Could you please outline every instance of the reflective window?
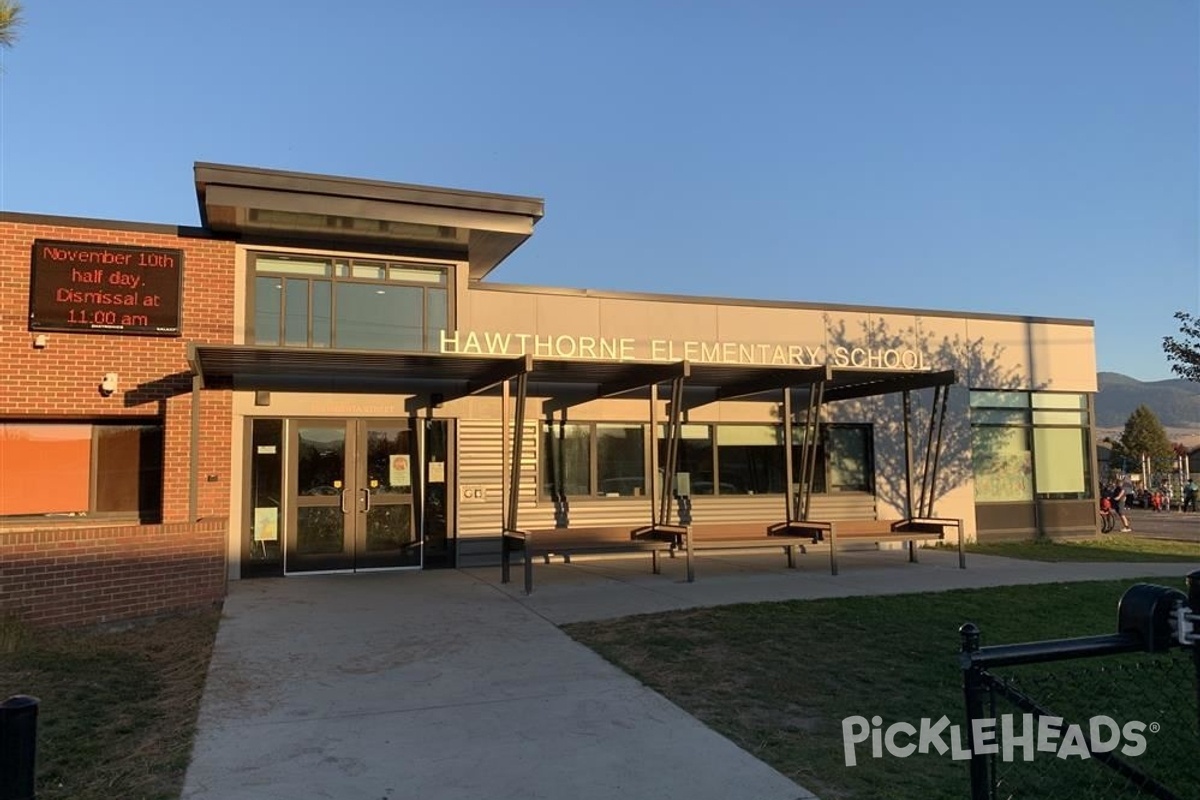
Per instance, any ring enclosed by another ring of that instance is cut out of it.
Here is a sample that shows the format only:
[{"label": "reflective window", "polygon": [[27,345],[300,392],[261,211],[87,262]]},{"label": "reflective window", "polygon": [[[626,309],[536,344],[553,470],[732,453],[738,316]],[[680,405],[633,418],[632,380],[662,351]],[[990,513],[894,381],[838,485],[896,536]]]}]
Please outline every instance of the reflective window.
[{"label": "reflective window", "polygon": [[[785,490],[786,456],[783,446],[783,426],[771,424],[723,424],[714,426],[690,424],[682,426],[677,473],[685,473],[693,495],[783,494]],[[813,491],[819,493],[830,491],[873,491],[873,451],[871,426],[855,424],[832,424],[821,426],[821,437],[810,457],[814,466]],[[803,464],[803,429],[793,428],[793,480],[799,483]],[[659,466],[666,462],[665,426],[659,426]]]},{"label": "reflective window", "polygon": [[783,493],[786,470],[784,449],[782,445],[782,425],[717,425],[717,438],[718,486],[721,494],[746,494]]},{"label": "reflective window", "polygon": [[1068,428],[1034,428],[1033,434],[1035,461],[1035,491],[1039,497],[1051,499],[1072,499],[1090,496],[1090,477],[1089,438],[1085,430]]},{"label": "reflective window", "polygon": [[974,391],[970,396],[975,494],[977,502],[1029,502],[1035,499],[1085,499],[1091,497],[1090,421],[1087,394],[1039,392],[1028,393]]},{"label": "reflective window", "polygon": [[871,448],[870,429],[860,425],[826,425],[826,445],[829,453],[828,468],[828,486],[831,491],[871,491]]},{"label": "reflective window", "polygon": [[323,259],[318,257],[252,253],[254,334],[254,344],[300,347],[438,352],[442,335],[451,325],[449,281],[449,267],[412,264],[366,259]]},{"label": "reflective window", "polygon": [[254,344],[263,345],[279,345],[281,336],[282,302],[283,279],[272,277],[258,277],[255,281],[255,331]]},{"label": "reflective window", "polygon": [[587,424],[567,423],[546,423],[543,428],[543,492],[553,497],[591,495],[591,426]]},{"label": "reflective window", "polygon": [[282,421],[277,419],[255,419],[252,423],[252,442],[250,476],[250,521],[242,568],[243,577],[282,574],[281,525],[283,509],[282,502],[282,476],[283,464]]},{"label": "reflective window", "polygon": [[307,346],[309,333],[309,282],[305,280],[286,279],[284,283],[284,344],[290,346]]},{"label": "reflective window", "polygon": [[161,513],[163,458],[163,428],[158,424],[0,423],[0,516],[38,516],[83,517],[95,515],[133,516],[144,522],[157,521]]},{"label": "reflective window", "polygon": [[[680,477],[680,484],[687,487],[691,495],[712,495],[717,493],[717,486],[714,480],[715,470],[712,426],[686,423],[681,428],[676,472]],[[660,426],[660,438],[658,444],[658,462],[660,470],[665,467],[667,455],[666,426]],[[733,487],[729,485],[729,489],[732,494]]]},{"label": "reflective window", "polygon": [[1029,501],[1033,499],[1032,469],[1032,457],[1027,429],[998,427],[990,428],[976,427],[974,431],[972,457],[976,502],[1000,502]]},{"label": "reflective window", "polygon": [[552,422],[543,425],[542,476],[543,492],[552,497],[589,496],[619,497],[642,496],[646,491],[643,426],[630,424]]},{"label": "reflective window", "polygon": [[1002,408],[1028,408],[1030,404],[1029,394],[1024,392],[971,391],[969,402],[971,408],[979,407]]},{"label": "reflective window", "polygon": [[343,349],[382,350],[423,350],[423,289],[414,287],[388,286],[377,284],[339,283],[337,287],[334,332],[335,347]]},{"label": "reflective window", "polygon": [[639,425],[597,424],[595,430],[596,439],[597,493],[606,496],[640,496],[645,492],[644,439],[644,428]]}]

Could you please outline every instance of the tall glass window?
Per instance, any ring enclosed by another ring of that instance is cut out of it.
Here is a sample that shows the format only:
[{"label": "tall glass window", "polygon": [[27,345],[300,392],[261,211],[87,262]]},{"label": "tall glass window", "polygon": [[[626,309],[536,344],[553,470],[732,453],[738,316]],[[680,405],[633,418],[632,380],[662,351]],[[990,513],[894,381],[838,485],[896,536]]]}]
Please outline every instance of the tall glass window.
[{"label": "tall glass window", "polygon": [[825,427],[826,445],[829,453],[828,466],[828,484],[830,491],[858,491],[863,492],[871,490],[873,473],[870,428],[863,425],[830,425]]},{"label": "tall glass window", "polygon": [[282,421],[277,419],[255,419],[252,423],[252,445],[250,475],[250,522],[242,567],[242,577],[282,574],[281,523],[283,510],[282,499],[283,450]]},{"label": "tall glass window", "polygon": [[1033,441],[1035,488],[1038,497],[1049,499],[1079,499],[1091,497],[1090,444],[1086,394],[1033,393],[1032,400]]},{"label": "tall glass window", "polygon": [[977,502],[1028,502],[1034,499],[1086,499],[1092,497],[1089,450],[1090,430],[1086,395],[1074,393],[976,391],[970,397],[975,494]]},{"label": "tall glass window", "polygon": [[[681,482],[686,480],[691,495],[714,495],[717,489],[714,479],[715,473],[715,449],[713,445],[713,426],[696,424],[683,424],[681,428],[676,472],[681,475]],[[665,467],[667,455],[667,427],[659,425],[658,462],[660,471]]]},{"label": "tall glass window", "polygon": [[717,425],[717,459],[719,467],[719,489],[721,494],[756,494],[784,492],[785,454],[782,442],[783,426],[767,424],[763,425]]},{"label": "tall glass window", "polygon": [[587,496],[640,496],[646,491],[643,426],[630,424],[553,422],[543,424],[542,479],[544,493],[552,497]]},{"label": "tall glass window", "polygon": [[545,493],[553,497],[591,495],[591,426],[587,424],[565,423],[546,423],[543,429],[543,484]]},{"label": "tall glass window", "polygon": [[645,489],[644,434],[642,426],[611,424],[597,424],[595,430],[596,437],[597,493],[606,496],[634,496],[643,494]]},{"label": "tall glass window", "polygon": [[448,266],[354,259],[342,259],[255,253],[250,258],[254,277],[254,344],[298,347],[437,352],[442,334],[451,324]]}]

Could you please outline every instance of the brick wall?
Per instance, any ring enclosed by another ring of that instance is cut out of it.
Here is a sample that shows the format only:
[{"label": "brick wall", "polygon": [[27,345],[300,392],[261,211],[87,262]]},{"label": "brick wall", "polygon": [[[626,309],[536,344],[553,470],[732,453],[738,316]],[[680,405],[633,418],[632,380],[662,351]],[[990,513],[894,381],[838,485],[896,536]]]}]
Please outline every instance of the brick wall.
[{"label": "brick wall", "polygon": [[[70,614],[57,597],[86,598],[96,617],[120,618],[212,601],[212,586],[224,586],[224,541],[220,543],[219,558],[212,557],[214,528],[189,526],[191,403],[191,374],[186,358],[187,343],[232,343],[235,249],[232,242],[209,239],[200,231],[162,226],[98,222],[4,214],[0,220],[0,420],[98,420],[143,417],[160,419],[164,426],[163,525],[105,528],[66,523],[51,530],[41,523],[35,532],[25,523],[19,536],[43,536],[40,546],[59,550],[76,565],[66,572],[42,550],[32,562],[24,557],[20,586],[41,605],[14,604],[11,587],[0,583],[0,610],[16,607],[33,620],[83,622],[87,615]],[[28,325],[32,248],[35,239],[176,249],[184,251],[180,337],[49,332],[45,349],[35,349]],[[200,452],[197,518],[229,518],[231,397],[228,391],[205,391],[200,393]],[[143,581],[157,568],[179,587],[155,586],[144,595],[114,590],[106,574],[79,562],[91,557],[93,542],[104,542],[104,564],[135,568]],[[189,565],[182,571],[158,554],[153,538],[160,537]],[[56,592],[46,592],[33,573],[46,572],[47,580],[84,582]],[[118,373],[120,390],[106,398],[97,390],[104,373]],[[0,558],[4,555],[15,525],[0,519]],[[0,561],[0,577],[11,578],[8,565]],[[198,537],[196,553],[186,541],[193,532]],[[120,597],[129,600],[129,609],[120,609]]]},{"label": "brick wall", "polygon": [[94,528],[63,527],[0,532],[0,617],[12,616],[34,625],[63,626],[89,625],[207,607],[221,600],[225,592],[226,519],[147,526],[136,525]]}]

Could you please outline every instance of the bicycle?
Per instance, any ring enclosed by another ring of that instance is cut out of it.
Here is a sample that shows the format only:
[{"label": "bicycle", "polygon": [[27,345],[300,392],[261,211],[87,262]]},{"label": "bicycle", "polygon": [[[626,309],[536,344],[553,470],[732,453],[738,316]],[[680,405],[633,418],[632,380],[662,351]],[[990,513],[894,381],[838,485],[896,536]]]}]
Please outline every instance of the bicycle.
[{"label": "bicycle", "polygon": [[1110,533],[1116,528],[1116,515],[1113,511],[1110,498],[1104,497],[1100,502],[1100,513],[1101,533]]}]

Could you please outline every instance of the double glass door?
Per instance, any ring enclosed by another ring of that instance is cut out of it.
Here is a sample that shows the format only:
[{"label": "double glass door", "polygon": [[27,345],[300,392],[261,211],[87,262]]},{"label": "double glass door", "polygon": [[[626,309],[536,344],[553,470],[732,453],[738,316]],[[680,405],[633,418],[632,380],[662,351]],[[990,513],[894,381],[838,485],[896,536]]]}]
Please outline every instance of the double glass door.
[{"label": "double glass door", "polygon": [[419,568],[423,563],[423,534],[417,520],[418,499],[427,475],[419,466],[425,464],[418,434],[424,425],[422,421],[404,419],[396,420],[294,420],[289,445],[292,504],[286,529],[287,572]]}]

